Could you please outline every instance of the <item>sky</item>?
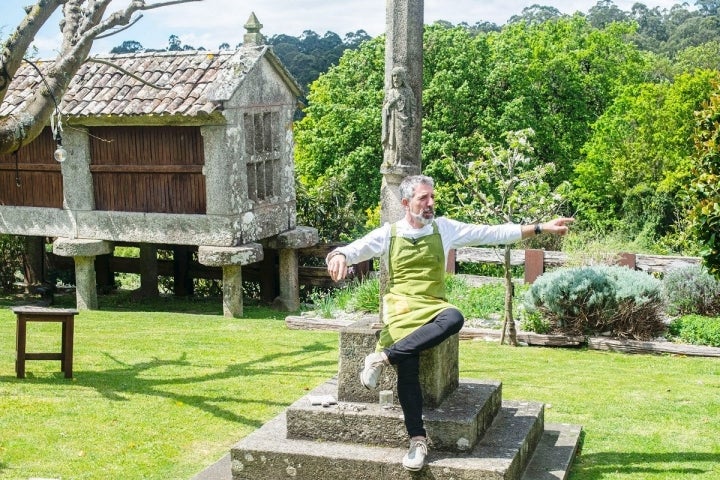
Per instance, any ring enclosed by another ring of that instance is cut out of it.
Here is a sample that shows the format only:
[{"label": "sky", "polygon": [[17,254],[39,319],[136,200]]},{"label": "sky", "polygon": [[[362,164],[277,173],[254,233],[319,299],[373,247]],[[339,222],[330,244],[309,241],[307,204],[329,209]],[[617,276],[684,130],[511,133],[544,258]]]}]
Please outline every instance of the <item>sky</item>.
[{"label": "sky", "polygon": [[[143,18],[132,27],[118,34],[96,42],[92,54],[108,53],[111,48],[129,40],[139,41],[145,48],[166,48],[170,35],[177,35],[183,44],[215,51],[223,42],[234,46],[241,42],[245,32],[244,25],[253,11],[263,26],[261,31],[267,38],[280,33],[298,37],[306,30],[311,30],[322,36],[330,30],[342,38],[346,33],[363,30],[373,37],[384,33],[386,1],[380,0],[204,0],[196,2],[165,7],[143,12]],[[426,25],[440,19],[456,24],[465,22],[471,25],[485,20],[503,26],[511,16],[521,14],[524,8],[537,4],[555,7],[563,13],[570,14],[579,11],[584,13],[597,4],[597,0],[464,0],[424,0],[424,20]],[[0,37],[6,36],[15,29],[24,15],[23,5],[32,4],[32,0],[0,0]],[[50,19],[34,41],[41,58],[52,58],[59,42],[58,15]],[[680,0],[615,0],[614,5],[627,12],[638,1],[650,8],[669,9]],[[124,8],[131,0],[113,0],[108,12]],[[156,0],[146,0],[149,5]]]}]

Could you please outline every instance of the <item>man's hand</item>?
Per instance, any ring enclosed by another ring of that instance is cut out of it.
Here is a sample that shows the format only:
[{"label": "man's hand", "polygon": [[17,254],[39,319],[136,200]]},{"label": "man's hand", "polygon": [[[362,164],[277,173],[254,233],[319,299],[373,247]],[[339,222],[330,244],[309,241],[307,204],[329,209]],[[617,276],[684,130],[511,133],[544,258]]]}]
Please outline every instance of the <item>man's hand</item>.
[{"label": "man's hand", "polygon": [[331,257],[328,261],[328,272],[332,280],[336,282],[343,280],[347,274],[347,264],[346,257],[342,254],[336,254]]},{"label": "man's hand", "polygon": [[547,222],[541,224],[543,234],[544,233],[550,233],[558,235],[563,235],[567,234],[569,229],[568,224],[574,222],[575,218],[564,217],[560,217]]}]

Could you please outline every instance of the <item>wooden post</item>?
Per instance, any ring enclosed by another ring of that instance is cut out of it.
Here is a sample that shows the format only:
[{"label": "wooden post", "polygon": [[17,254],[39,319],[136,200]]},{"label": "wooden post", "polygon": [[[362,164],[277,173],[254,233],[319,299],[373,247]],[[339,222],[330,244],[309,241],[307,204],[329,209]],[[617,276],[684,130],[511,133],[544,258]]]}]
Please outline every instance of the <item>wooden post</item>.
[{"label": "wooden post", "polygon": [[636,254],[630,253],[621,253],[618,262],[618,266],[626,266],[632,270],[636,270]]},{"label": "wooden post", "polygon": [[538,277],[544,273],[544,251],[536,249],[525,249],[525,271],[524,280],[526,284],[532,284]]}]

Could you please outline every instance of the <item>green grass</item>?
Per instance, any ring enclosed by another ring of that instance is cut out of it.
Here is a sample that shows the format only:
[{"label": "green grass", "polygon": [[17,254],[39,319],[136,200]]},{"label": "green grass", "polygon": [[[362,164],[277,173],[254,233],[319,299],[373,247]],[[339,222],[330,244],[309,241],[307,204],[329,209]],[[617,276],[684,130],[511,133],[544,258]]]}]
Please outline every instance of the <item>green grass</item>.
[{"label": "green grass", "polygon": [[[15,346],[14,315],[4,307],[0,311],[0,461],[0,479],[26,479],[32,477],[72,479],[188,479],[229,451],[230,447],[337,371],[337,334],[286,330],[283,316],[266,309],[246,308],[246,319],[232,319],[200,313],[189,313],[122,310],[83,312],[76,317],[74,379],[68,380],[59,370],[59,361],[27,361],[25,379],[16,379],[14,370]],[[59,351],[60,324],[28,324],[28,351]],[[221,309],[218,299],[206,305],[177,302],[186,309]]]},{"label": "green grass", "polygon": [[720,479],[720,359],[661,355],[633,355],[577,349],[563,349],[501,346],[495,343],[475,342],[462,342],[460,353],[461,377],[499,379],[503,382],[503,398],[508,399],[540,401],[546,403],[546,422],[578,424],[584,426],[582,451],[571,471],[570,480],[709,480]]},{"label": "green grass", "polygon": [[[31,478],[157,480],[188,479],[229,451],[233,444],[285,409],[292,402],[337,372],[337,333],[285,329],[284,315],[266,309],[245,307],[246,319],[223,318],[219,300],[199,301],[164,299],[132,305],[121,297],[101,297],[101,311],[83,312],[76,317],[74,380],[64,379],[57,361],[31,361],[26,364],[27,379],[14,377],[15,321],[10,309],[0,309],[0,480]],[[720,477],[720,367],[719,359],[636,355],[568,349],[511,347],[478,341],[461,341],[461,377],[502,380],[504,398],[546,402],[546,421],[579,424],[584,428],[584,446],[569,480],[716,479]],[[28,348],[34,351],[59,348],[59,324],[29,324]]]}]

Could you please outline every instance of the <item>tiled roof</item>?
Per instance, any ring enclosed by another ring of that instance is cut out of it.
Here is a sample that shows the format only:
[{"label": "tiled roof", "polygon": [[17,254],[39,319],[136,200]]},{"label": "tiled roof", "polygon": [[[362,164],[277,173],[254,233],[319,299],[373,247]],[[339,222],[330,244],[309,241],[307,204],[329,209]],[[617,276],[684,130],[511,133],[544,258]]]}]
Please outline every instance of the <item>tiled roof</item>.
[{"label": "tiled roof", "polygon": [[[221,109],[222,103],[242,84],[242,80],[259,58],[267,52],[267,47],[247,47],[232,51],[211,52],[206,51],[156,52],[96,56],[83,64],[73,79],[64,97],[59,100],[63,114],[74,118],[170,116],[193,117],[207,116]],[[23,109],[33,90],[40,87],[41,80],[35,69],[25,62],[15,75],[7,95],[0,107],[0,116],[10,115]],[[41,61],[36,63],[43,73],[49,70],[53,62]],[[127,71],[162,89],[147,85],[120,70]],[[104,63],[94,62],[93,58]]]}]

